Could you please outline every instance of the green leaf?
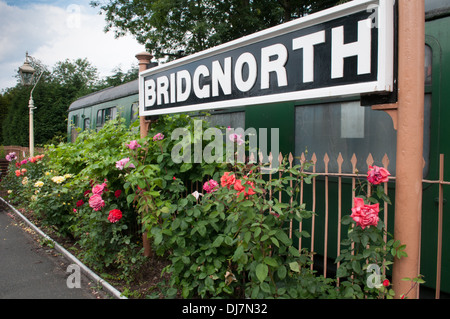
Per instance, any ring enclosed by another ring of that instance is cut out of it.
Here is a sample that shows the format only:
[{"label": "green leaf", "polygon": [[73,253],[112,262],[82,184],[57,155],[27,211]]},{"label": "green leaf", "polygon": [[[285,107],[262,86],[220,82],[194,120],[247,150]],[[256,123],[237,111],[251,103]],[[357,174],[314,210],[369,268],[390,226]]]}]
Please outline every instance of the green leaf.
[{"label": "green leaf", "polygon": [[291,246],[291,240],[283,230],[279,230],[275,235],[282,243],[289,246],[290,244]]},{"label": "green leaf", "polygon": [[254,204],[253,202],[249,200],[246,200],[241,203],[239,204],[245,207],[249,207],[254,205]]},{"label": "green leaf", "polygon": [[244,237],[244,241],[245,243],[249,243],[250,242],[252,233],[248,231],[246,233],[245,231]]},{"label": "green leaf", "polygon": [[300,268],[298,263],[296,262],[292,262],[288,264],[290,265],[289,266],[292,271],[296,272],[300,272]]},{"label": "green leaf", "polygon": [[177,289],[175,288],[169,288],[166,293],[167,293],[167,294],[169,298],[174,298],[177,293]]},{"label": "green leaf", "polygon": [[272,236],[271,241],[278,247],[280,247],[280,245],[277,239],[273,237]]},{"label": "green leaf", "polygon": [[365,234],[363,234],[361,238],[361,243],[364,247],[367,246],[367,245],[369,241],[369,237]]},{"label": "green leaf", "polygon": [[267,278],[268,274],[268,266],[265,264],[261,263],[256,266],[256,275],[259,281],[262,282]]},{"label": "green leaf", "polygon": [[336,276],[338,278],[346,277],[348,273],[346,268],[344,267],[340,267],[337,269]]},{"label": "green leaf", "polygon": [[344,291],[344,297],[346,298],[350,298],[354,297],[354,290],[353,288],[349,286],[350,287],[346,287],[346,289]]},{"label": "green leaf", "polygon": [[277,270],[277,274],[278,276],[281,280],[285,278],[287,273],[286,267],[282,265],[283,266],[280,266]]},{"label": "green leaf", "polygon": [[252,299],[256,299],[258,298],[259,290],[259,286],[255,286],[252,291],[251,296]]},{"label": "green leaf", "polygon": [[359,262],[357,261],[353,261],[352,263],[352,267],[354,271],[358,274],[361,273],[361,266]]},{"label": "green leaf", "polygon": [[390,205],[392,204],[390,198],[383,192],[380,197],[381,199]]},{"label": "green leaf", "polygon": [[238,261],[240,259],[244,252],[244,248],[243,245],[240,245],[235,251],[235,252],[233,256],[233,261]]},{"label": "green leaf", "polygon": [[180,168],[180,172],[185,172],[191,169],[192,167],[192,163],[183,163]]},{"label": "green leaf", "polygon": [[289,247],[289,251],[293,256],[298,257],[300,257],[300,253],[299,253],[298,249],[292,246]]},{"label": "green leaf", "polygon": [[189,287],[185,286],[184,288],[183,286],[182,293],[183,298],[186,298],[184,299],[188,298],[189,294]]},{"label": "green leaf", "polygon": [[268,283],[264,282],[263,281],[260,285],[262,291],[267,292],[265,293],[269,293],[271,292],[270,285]]},{"label": "green leaf", "polygon": [[265,257],[264,260],[265,263],[270,266],[277,267],[278,267],[278,263],[276,259],[272,257]]},{"label": "green leaf", "polygon": [[212,244],[212,247],[219,247],[222,243],[224,241],[224,237],[222,236],[220,236],[216,238]]},{"label": "green leaf", "polygon": [[127,202],[129,205],[132,201],[133,203],[134,197],[135,199],[135,194],[129,194],[127,197]]}]

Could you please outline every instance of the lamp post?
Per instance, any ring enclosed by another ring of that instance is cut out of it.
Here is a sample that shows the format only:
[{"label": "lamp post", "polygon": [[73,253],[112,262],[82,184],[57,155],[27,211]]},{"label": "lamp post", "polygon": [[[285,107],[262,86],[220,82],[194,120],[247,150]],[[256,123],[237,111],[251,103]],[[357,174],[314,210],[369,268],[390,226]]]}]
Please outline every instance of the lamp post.
[{"label": "lamp post", "polygon": [[[39,76],[30,93],[29,106],[29,145],[30,157],[34,157],[34,132],[33,117],[33,113],[35,108],[34,103],[32,96],[34,90],[41,77],[43,72],[41,72]],[[23,65],[19,68],[19,72],[21,79],[23,85],[28,86],[32,85],[34,77],[36,70],[31,66],[30,61],[31,63],[31,58],[26,51],[26,59]]]}]

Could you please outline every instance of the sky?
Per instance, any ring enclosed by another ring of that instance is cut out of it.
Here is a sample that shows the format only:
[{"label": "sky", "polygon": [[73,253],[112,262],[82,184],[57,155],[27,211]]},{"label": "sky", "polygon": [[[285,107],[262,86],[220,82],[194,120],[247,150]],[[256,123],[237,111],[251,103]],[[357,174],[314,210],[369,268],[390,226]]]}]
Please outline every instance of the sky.
[{"label": "sky", "polygon": [[113,32],[104,33],[106,23],[98,8],[92,8],[89,4],[91,0],[0,0],[0,92],[5,89],[16,85],[17,81],[16,77],[18,69],[25,61],[26,51],[32,57],[40,61],[51,70],[57,61],[82,59],[86,58],[97,69],[101,78],[112,74],[113,69],[119,67],[125,72],[137,64],[136,54],[145,50],[144,46],[138,43],[131,35],[115,39]]}]

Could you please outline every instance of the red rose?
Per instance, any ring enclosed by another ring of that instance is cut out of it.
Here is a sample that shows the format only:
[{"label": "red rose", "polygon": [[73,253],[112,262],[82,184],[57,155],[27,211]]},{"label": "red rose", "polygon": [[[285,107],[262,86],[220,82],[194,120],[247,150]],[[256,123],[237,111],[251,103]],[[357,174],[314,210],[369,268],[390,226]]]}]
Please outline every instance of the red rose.
[{"label": "red rose", "polygon": [[122,217],[122,212],[118,209],[114,209],[109,212],[108,219],[111,223],[115,223],[119,221]]},{"label": "red rose", "polygon": [[383,286],[386,287],[388,287],[390,284],[389,280],[387,279],[386,278],[383,282]]},{"label": "red rose", "polygon": [[79,207],[83,205],[84,203],[84,201],[82,200],[80,200],[76,203],[76,207]]},{"label": "red rose", "polygon": [[114,196],[117,198],[120,196],[122,191],[121,190],[117,190],[114,192]]},{"label": "red rose", "polygon": [[230,186],[234,185],[236,181],[235,175],[230,172],[225,172],[223,176],[221,178],[221,186],[224,187],[226,186],[229,190],[230,188]]},{"label": "red rose", "polygon": [[376,226],[379,219],[378,215],[379,211],[379,203],[370,205],[364,204],[364,200],[361,198],[354,198],[354,206],[351,210],[352,212],[351,216],[358,226],[359,225],[363,229],[368,226]]},{"label": "red rose", "polygon": [[[237,196],[239,196],[243,191],[244,193],[244,195],[247,199],[248,195],[252,195],[255,194],[254,187],[254,183],[252,182],[246,181],[244,185],[243,186],[241,180],[236,180],[235,184],[234,185],[234,189],[239,192],[238,193]],[[246,187],[248,188],[248,191],[246,191]],[[246,186],[245,185],[250,185],[250,187]]]}]

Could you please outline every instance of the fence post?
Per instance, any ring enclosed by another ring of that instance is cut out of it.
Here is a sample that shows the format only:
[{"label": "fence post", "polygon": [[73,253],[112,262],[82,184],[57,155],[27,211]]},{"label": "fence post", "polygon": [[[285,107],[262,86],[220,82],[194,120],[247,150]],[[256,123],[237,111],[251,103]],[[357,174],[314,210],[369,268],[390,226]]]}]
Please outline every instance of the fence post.
[{"label": "fence post", "polygon": [[424,12],[424,1],[410,0],[398,0],[399,19],[398,62],[398,98],[396,180],[395,211],[394,237],[406,245],[406,250],[408,257],[395,261],[393,268],[393,286],[396,292],[396,298],[409,291],[408,298],[418,298],[419,294],[418,285],[411,289],[411,282],[401,280],[405,277],[414,278],[420,274],[420,251],[421,229],[423,159],[424,77],[424,25],[425,21]]},{"label": "fence post", "polygon": [[442,239],[443,217],[443,192],[444,170],[444,154],[440,154],[439,167],[439,193],[438,216],[438,239],[437,256],[436,279],[436,284],[435,299],[440,299],[441,266],[442,260]]},{"label": "fence post", "polygon": [[[147,52],[141,52],[143,53],[139,53],[134,56],[138,59],[139,67],[139,72],[145,71],[152,58],[151,54]],[[142,236],[144,252],[144,256],[149,257],[152,255],[151,245],[148,236],[147,232],[144,232]],[[145,120],[145,117],[141,116],[140,119],[140,137],[143,138],[147,136],[148,132],[148,124]]]}]

